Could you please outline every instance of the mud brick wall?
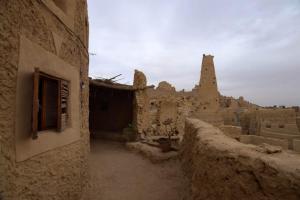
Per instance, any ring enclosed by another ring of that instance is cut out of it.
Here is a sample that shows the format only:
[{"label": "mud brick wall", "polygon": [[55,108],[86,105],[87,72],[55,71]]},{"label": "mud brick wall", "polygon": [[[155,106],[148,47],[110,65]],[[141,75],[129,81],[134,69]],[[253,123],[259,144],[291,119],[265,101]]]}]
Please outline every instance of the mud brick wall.
[{"label": "mud brick wall", "polygon": [[[1,198],[5,200],[24,200],[41,199],[45,200],[50,199],[73,200],[80,199],[81,193],[88,180],[87,167],[86,161],[89,150],[88,107],[88,52],[87,54],[88,34],[87,5],[85,0],[78,0],[66,1],[67,6],[72,4],[74,12],[70,15],[69,20],[74,20],[73,27],[69,27],[64,24],[64,17],[55,15],[62,12],[55,8],[58,13],[53,13],[54,2],[42,0],[12,0],[8,1],[0,0],[0,186]],[[16,103],[19,62],[20,42],[20,37],[25,37],[33,43],[44,49],[47,53],[52,54],[77,69],[81,80],[80,99],[80,139],[75,142],[31,157],[24,161],[20,162],[16,162],[16,140],[15,135],[16,123]],[[61,39],[59,45],[55,42],[58,35]]]},{"label": "mud brick wall", "polygon": [[182,157],[184,171],[190,180],[190,186],[193,199],[206,199],[215,200],[219,199],[270,200],[277,200],[284,199],[295,200],[300,199],[300,160],[299,154],[293,154],[285,152],[271,154],[267,154],[262,147],[244,144],[226,136],[218,129],[207,123],[194,119],[187,119],[186,123],[181,155]]}]

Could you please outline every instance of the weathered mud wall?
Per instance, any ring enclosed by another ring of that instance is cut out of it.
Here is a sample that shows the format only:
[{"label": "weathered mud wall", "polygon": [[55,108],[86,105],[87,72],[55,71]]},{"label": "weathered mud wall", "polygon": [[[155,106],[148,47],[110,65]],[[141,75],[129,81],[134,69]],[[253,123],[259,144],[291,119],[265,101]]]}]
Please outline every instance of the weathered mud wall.
[{"label": "weathered mud wall", "polygon": [[[85,0],[79,0],[65,1],[65,5],[68,10],[64,10],[50,1],[27,0],[21,1],[17,0],[7,1],[0,0],[0,7],[0,123],[0,194],[3,199],[8,200],[54,199],[75,200],[80,198],[81,192],[86,184],[87,180],[86,160],[89,150],[88,109],[88,55],[86,47],[88,42],[87,6]],[[20,41],[20,37],[25,37],[32,42],[44,49],[44,50],[76,68],[81,81],[80,98],[80,139],[70,144],[62,146],[46,152],[41,153],[21,162],[16,162],[16,140],[15,136],[16,124],[16,107],[17,87],[19,63]]]},{"label": "weathered mud wall", "polygon": [[[230,97],[221,96],[222,102],[221,101],[218,110],[203,110],[198,96],[199,92],[197,87],[194,88],[193,91],[186,92],[182,91],[177,92],[173,86],[167,82],[163,81],[164,82],[160,82],[157,88],[151,88],[147,89],[147,92],[149,100],[149,114],[148,133],[151,135],[164,135],[163,131],[161,131],[161,127],[164,119],[169,118],[173,120],[175,127],[181,136],[184,132],[184,123],[186,118],[188,117],[200,119],[209,123],[219,126],[225,125],[240,126],[241,117],[244,112],[249,109],[254,109],[255,105],[250,103],[246,104],[242,97],[238,100]],[[228,103],[226,103],[225,98],[232,100]]]},{"label": "weathered mud wall", "polygon": [[149,120],[147,124],[147,134],[152,136],[153,135],[166,135],[165,128],[163,125],[163,122],[168,119],[172,119],[172,123],[171,126],[175,128],[177,132],[182,136],[184,132],[184,124],[185,118],[191,115],[195,111],[196,99],[190,92],[176,92],[174,87],[170,84],[164,81],[160,83],[156,89],[152,88],[147,88],[147,95],[149,99],[148,103],[149,111],[148,116],[149,114]]},{"label": "weathered mud wall", "polygon": [[274,109],[260,109],[259,112],[260,116],[263,120],[267,120],[271,122],[278,123],[278,122],[291,123],[295,123],[296,113],[296,112],[294,109],[290,108],[276,108]]},{"label": "weathered mud wall", "polygon": [[225,125],[240,126],[240,119],[243,112],[249,109],[255,109],[259,106],[246,102],[242,96],[237,99],[220,95],[218,90],[217,81],[213,59],[214,57],[210,55],[203,55],[201,70],[201,77],[198,85],[195,85],[192,91],[187,92],[183,90],[179,92],[169,83],[165,81],[160,82],[157,88],[147,89],[147,92],[149,100],[149,120],[147,126],[147,131],[148,135],[164,135],[163,126],[162,127],[163,122],[166,118],[170,118],[173,122],[172,126],[176,129],[180,136],[184,134],[184,122],[187,117],[197,118],[217,126]]},{"label": "weathered mud wall", "polygon": [[182,153],[183,167],[190,180],[191,188],[193,199],[201,200],[208,199],[212,200],[215,199],[249,199],[278,200],[283,199],[296,200],[300,198],[300,158],[298,154],[292,154],[284,152],[273,154],[267,154],[263,148],[258,146],[242,144],[235,140],[226,136],[218,129],[202,121],[193,119],[187,119],[186,124],[185,135],[183,140]]},{"label": "weathered mud wall", "polygon": [[223,125],[219,127],[218,127],[224,134],[230,137],[235,139],[239,139],[242,133],[241,127],[237,126]]},{"label": "weathered mud wall", "polygon": [[262,145],[265,143],[266,144],[272,145],[275,146],[279,146],[283,148],[284,149],[288,149],[289,144],[287,139],[282,139],[270,138],[261,136],[253,135],[241,135],[240,138],[240,142],[247,144]]},{"label": "weathered mud wall", "polygon": [[300,133],[297,126],[297,113],[294,109],[288,108],[270,108],[268,109],[264,109],[250,110],[242,114],[241,120],[242,132],[245,134],[257,135],[272,138],[280,139],[284,139],[289,141],[289,149],[293,149],[293,139],[300,139]]},{"label": "weathered mud wall", "polygon": [[18,60],[18,49],[19,39],[18,35],[20,31],[20,6],[15,4],[15,1],[2,1],[0,3],[0,193],[1,196],[6,199],[13,199],[13,191],[15,187],[14,183],[15,165],[14,158],[15,160],[14,143],[14,126],[15,112],[16,92]]},{"label": "weathered mud wall", "polygon": [[143,135],[147,130],[147,129],[149,118],[148,111],[149,113],[149,99],[146,90],[147,85],[147,81],[146,77],[143,72],[136,70],[135,71],[134,78],[134,82],[133,87],[137,90],[135,91],[134,104],[133,125],[139,135]]}]

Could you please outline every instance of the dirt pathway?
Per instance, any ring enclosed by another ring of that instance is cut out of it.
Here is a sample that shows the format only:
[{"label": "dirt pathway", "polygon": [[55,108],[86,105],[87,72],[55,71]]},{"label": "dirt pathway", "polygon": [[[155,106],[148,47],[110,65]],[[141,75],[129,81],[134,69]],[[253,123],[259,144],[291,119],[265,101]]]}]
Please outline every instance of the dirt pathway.
[{"label": "dirt pathway", "polygon": [[91,186],[86,197],[83,199],[96,200],[176,200],[183,199],[182,197],[185,191],[183,177],[179,168],[179,163],[174,161],[168,161],[167,163],[153,164],[148,160],[140,155],[129,151],[122,145],[117,143],[112,143],[97,141],[93,141],[91,145],[90,167],[91,173]]}]

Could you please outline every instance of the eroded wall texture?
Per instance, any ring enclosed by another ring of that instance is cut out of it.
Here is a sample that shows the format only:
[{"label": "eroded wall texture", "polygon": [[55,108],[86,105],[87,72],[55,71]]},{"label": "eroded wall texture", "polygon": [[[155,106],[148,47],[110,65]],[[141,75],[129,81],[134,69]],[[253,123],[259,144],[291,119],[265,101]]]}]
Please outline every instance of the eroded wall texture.
[{"label": "eroded wall texture", "polygon": [[300,160],[299,154],[291,154],[283,151],[278,153],[270,153],[265,148],[252,145],[243,144],[233,139],[226,136],[217,128],[205,122],[195,119],[188,119],[186,122],[185,133],[182,145],[182,153],[183,168],[190,181],[192,199],[204,200],[208,199],[213,200],[223,199],[266,200],[279,200],[283,199],[296,200],[300,198]]},{"label": "eroded wall texture", "polygon": [[134,103],[133,118],[133,126],[136,130],[139,136],[143,135],[146,132],[148,124],[149,119],[149,115],[148,114],[149,110],[148,101],[149,101],[148,96],[146,91],[147,85],[147,79],[144,73],[140,71],[136,70],[135,69],[133,88],[135,89],[134,100],[133,105]]},{"label": "eroded wall texture", "polygon": [[147,134],[151,136],[154,135],[165,135],[164,131],[163,122],[168,118],[172,119],[172,125],[180,135],[184,135],[184,122],[187,117],[197,118],[217,126],[227,125],[240,126],[241,116],[246,110],[252,110],[257,108],[258,106],[246,101],[241,96],[237,99],[220,95],[218,88],[217,80],[214,63],[214,56],[208,55],[203,55],[201,70],[201,77],[198,85],[196,85],[192,91],[178,91],[169,83],[165,81],[160,82],[156,88],[147,88],[147,94],[149,101],[148,105],[149,109],[147,129]]},{"label": "eroded wall texture", "polygon": [[[74,200],[79,199],[87,181],[87,163],[86,161],[89,150],[88,109],[88,51],[87,53],[88,35],[87,4],[85,0],[69,0],[58,3],[60,1],[42,0],[1,0],[0,3],[0,190],[2,199],[7,200],[57,199],[66,200]],[[44,50],[76,68],[80,77],[80,109],[80,139],[70,144],[59,147],[33,156],[24,161],[16,162],[16,139],[15,135],[16,123],[16,103],[19,62],[20,42],[20,37],[24,37],[40,47]]]},{"label": "eroded wall texture", "polygon": [[300,140],[300,132],[297,123],[297,115],[300,113],[296,110],[291,108],[265,108],[256,110],[248,111],[244,113],[241,119],[242,132],[245,134],[256,135],[265,137],[270,138],[280,139],[288,141],[289,145],[289,149],[293,150],[298,148],[298,144],[294,145],[294,140]]},{"label": "eroded wall texture", "polygon": [[147,130],[147,134],[151,136],[163,135],[167,134],[164,127],[163,123],[168,119],[172,120],[171,126],[177,130],[180,135],[182,135],[184,131],[184,124],[185,118],[191,115],[195,112],[195,107],[197,100],[196,96],[195,96],[190,92],[176,92],[175,88],[170,84],[164,81],[159,84],[157,88],[147,88],[147,95],[149,99],[148,103],[149,110],[148,115],[149,115],[148,119]]}]

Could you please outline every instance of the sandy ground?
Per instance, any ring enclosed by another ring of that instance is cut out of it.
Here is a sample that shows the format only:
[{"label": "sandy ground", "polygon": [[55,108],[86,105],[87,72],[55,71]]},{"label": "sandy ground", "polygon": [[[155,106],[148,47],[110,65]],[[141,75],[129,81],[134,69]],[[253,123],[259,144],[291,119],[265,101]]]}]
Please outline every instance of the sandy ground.
[{"label": "sandy ground", "polygon": [[128,151],[125,146],[119,143],[105,142],[98,140],[91,143],[90,165],[91,175],[91,184],[83,199],[86,200],[175,200],[184,199],[185,191],[186,191],[184,178],[181,172],[179,162],[177,161],[169,161],[158,164],[154,164],[139,154]]}]

